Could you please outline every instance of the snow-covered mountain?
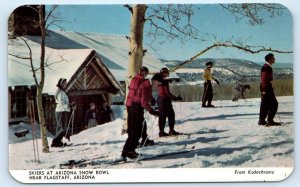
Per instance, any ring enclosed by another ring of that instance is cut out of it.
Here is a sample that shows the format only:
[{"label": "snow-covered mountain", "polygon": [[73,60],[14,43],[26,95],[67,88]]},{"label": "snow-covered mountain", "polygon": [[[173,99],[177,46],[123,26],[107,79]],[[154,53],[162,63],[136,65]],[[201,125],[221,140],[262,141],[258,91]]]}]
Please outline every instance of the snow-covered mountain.
[{"label": "snow-covered mountain", "polygon": [[[218,59],[212,58],[200,58],[202,59],[197,59],[191,63],[185,65],[176,71],[178,75],[182,81],[191,84],[195,84],[195,82],[200,84],[203,82],[202,78],[203,70],[206,66],[205,65],[206,62],[211,61],[214,63],[214,69],[213,67],[214,76],[220,80],[224,83],[234,83],[237,81],[243,82],[247,82],[258,81],[260,78],[260,73],[261,65],[257,63],[251,61],[239,59],[227,58]],[[274,77],[277,79],[284,79],[293,77],[293,72],[292,65],[284,66],[279,63],[273,65],[274,73]],[[170,68],[174,67],[179,64],[183,62],[183,61],[174,60],[170,61],[166,60],[161,60]]]},{"label": "snow-covered mountain", "polygon": [[[176,130],[187,134],[174,137],[162,138],[158,137],[158,133],[157,118],[146,116],[148,127],[148,132],[149,138],[155,141],[157,145],[139,148],[137,151],[147,157],[173,152],[187,150],[184,148],[193,148],[191,151],[137,162],[131,162],[113,165],[107,163],[119,158],[126,139],[127,135],[121,135],[123,120],[119,118],[112,122],[91,128],[71,137],[71,145],[63,148],[50,148],[50,153],[44,154],[39,148],[39,154],[40,162],[34,162],[34,152],[30,133],[23,137],[17,139],[13,134],[16,130],[15,126],[10,126],[9,131],[9,169],[12,171],[21,170],[60,169],[60,164],[66,163],[70,160],[78,161],[84,159],[88,161],[86,165],[83,165],[79,168],[75,165],[70,167],[73,169],[126,169],[147,168],[157,169],[162,168],[187,168],[191,169],[226,168],[274,168],[284,172],[284,168],[294,168],[294,123],[293,119],[294,107],[294,96],[278,97],[279,105],[278,114],[274,120],[284,122],[283,126],[271,127],[257,126],[260,99],[250,99],[246,101],[242,100],[238,102],[234,102],[225,100],[221,101],[213,101],[217,108],[201,108],[200,102],[173,102],[176,115]],[[148,175],[142,177],[145,181],[150,180],[155,173],[162,170],[151,170],[147,169]],[[222,180],[220,175],[215,175],[208,181],[213,181]],[[118,178],[114,178],[115,182],[126,181],[123,175]],[[20,124],[25,128],[30,129],[31,127],[27,124]],[[133,181],[138,178],[130,176],[126,176]],[[184,181],[183,178],[173,179],[173,181]],[[242,176],[239,180],[246,180],[246,176]],[[278,178],[282,178],[288,177],[287,172],[286,174]],[[164,176],[161,180],[172,179]],[[48,137],[48,141],[52,142],[52,137]],[[268,180],[264,174],[262,180]],[[104,178],[100,177],[98,181],[103,181]],[[215,174],[221,170],[214,170]],[[202,174],[200,180],[205,178]],[[184,170],[183,174],[190,171]],[[37,142],[41,144],[39,137]],[[204,170],[205,173],[211,170]],[[167,170],[171,172],[175,170]]]}]

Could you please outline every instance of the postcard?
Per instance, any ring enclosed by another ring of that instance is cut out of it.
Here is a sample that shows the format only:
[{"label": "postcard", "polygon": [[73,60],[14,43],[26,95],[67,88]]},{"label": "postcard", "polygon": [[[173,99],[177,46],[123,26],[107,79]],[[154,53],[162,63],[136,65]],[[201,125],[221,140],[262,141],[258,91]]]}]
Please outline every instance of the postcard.
[{"label": "postcard", "polygon": [[281,4],[271,3],[200,4],[98,4],[24,5],[17,7],[8,18],[8,138],[9,172],[14,179],[22,183],[138,183],[169,182],[244,182],[281,181],[289,177],[294,168],[294,119],[293,18],[288,8]]}]

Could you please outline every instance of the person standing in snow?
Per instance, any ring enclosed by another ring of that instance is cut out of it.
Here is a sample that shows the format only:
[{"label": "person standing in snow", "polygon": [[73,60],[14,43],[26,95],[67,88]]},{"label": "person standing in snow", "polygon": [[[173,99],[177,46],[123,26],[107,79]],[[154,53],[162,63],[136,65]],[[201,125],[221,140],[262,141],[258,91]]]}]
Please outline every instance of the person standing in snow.
[{"label": "person standing in snow", "polygon": [[67,80],[62,78],[60,78],[56,86],[58,87],[58,88],[55,94],[56,110],[55,108],[56,127],[56,133],[52,141],[51,147],[60,147],[64,146],[62,140],[65,135],[67,139],[71,138],[68,134],[67,136],[66,133],[68,126],[68,121],[70,110],[69,99],[65,91],[66,86],[67,84]]},{"label": "person standing in snow", "polygon": [[107,123],[111,121],[111,117],[110,115],[112,114],[112,110],[111,109],[106,101],[105,100],[102,104],[102,106],[100,106],[99,111],[99,124],[102,124]]},{"label": "person standing in snow", "polygon": [[[271,53],[270,53],[265,56],[265,59],[266,63],[262,66],[261,73],[261,81],[260,85],[261,97],[261,101],[259,119],[258,125],[280,125],[280,123],[276,122],[273,120],[277,111],[278,107],[278,102],[275,96],[272,85],[273,77],[273,73],[272,66],[275,62],[275,58],[273,54]],[[267,123],[265,120],[267,117]]]},{"label": "person standing in snow", "polygon": [[[207,68],[205,69],[204,70],[203,77],[205,82],[204,83],[204,89],[202,99],[202,107],[213,107],[215,106],[211,104],[213,97],[213,92],[212,83],[213,79],[219,86],[219,81],[215,78],[213,76],[211,70],[213,66],[213,63],[210,61],[206,63]],[[207,106],[206,104],[207,101]]]},{"label": "person standing in snow", "polygon": [[[127,134],[128,132],[128,137],[123,148],[121,156],[124,158],[138,158],[138,153],[134,152],[139,143],[138,142],[142,134],[143,128],[145,128],[144,109],[145,109],[151,114],[156,116],[159,115],[159,112],[153,110],[150,104],[152,97],[152,87],[149,80],[145,79],[149,72],[147,67],[142,66],[140,69],[138,74],[132,78],[128,89],[129,89],[128,95],[126,99],[126,106],[128,114],[127,121],[128,125]],[[149,139],[147,138],[145,141]]]},{"label": "person standing in snow", "polygon": [[[182,98],[179,96],[175,96],[170,92],[169,87],[169,81],[165,79],[169,76],[169,70],[166,68],[161,68],[160,73],[156,74],[152,77],[153,87],[157,87],[158,93],[157,101],[158,105],[158,109],[160,113],[159,118],[159,137],[162,137],[172,135],[179,135],[179,133],[174,130],[175,120],[175,113],[172,104],[172,100],[178,101],[182,101]],[[166,120],[166,118],[168,118],[169,128],[169,134],[164,131]]]},{"label": "person standing in snow", "polygon": [[232,100],[233,101],[237,101],[241,96],[245,101],[244,91],[245,93],[246,89],[250,89],[250,85],[246,84],[246,85],[241,84],[237,84],[235,87],[235,90],[237,90],[237,92],[235,96]]},{"label": "person standing in snow", "polygon": [[94,127],[98,125],[97,120],[97,111],[94,103],[90,103],[90,109],[86,112],[85,119],[85,124],[86,128],[90,128]]}]

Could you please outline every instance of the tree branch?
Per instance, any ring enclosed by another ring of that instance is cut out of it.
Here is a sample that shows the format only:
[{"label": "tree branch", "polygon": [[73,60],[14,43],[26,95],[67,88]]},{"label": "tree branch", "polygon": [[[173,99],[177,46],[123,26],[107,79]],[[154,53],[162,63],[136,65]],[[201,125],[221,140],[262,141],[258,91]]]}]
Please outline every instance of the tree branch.
[{"label": "tree branch", "polygon": [[[244,3],[242,4],[220,4],[223,8],[231,13],[235,16],[236,21],[239,21],[246,18],[249,18],[248,22],[252,25],[260,25],[264,23],[266,17],[270,17],[273,18],[273,17],[282,15],[282,11],[286,9],[282,5],[278,4],[270,4],[248,3]],[[269,14],[269,16],[266,15]]]},{"label": "tree branch", "polygon": [[[255,54],[263,52],[267,52],[284,53],[293,53],[293,51],[284,51],[270,48],[266,48],[262,46],[247,46],[249,45],[243,46],[230,42],[226,42],[224,43],[216,43],[206,48],[198,53],[188,60],[187,60],[180,64],[170,69],[171,72],[173,72],[178,69],[184,65],[188,64],[194,61],[194,60],[208,51],[215,48],[223,47],[230,48],[234,48],[253,54]],[[253,48],[259,48],[258,50],[254,50]]]},{"label": "tree branch", "polygon": [[50,11],[46,17],[45,20],[45,22],[47,22],[49,18],[58,6],[59,5],[53,5]]},{"label": "tree branch", "polygon": [[24,57],[17,55],[9,53],[8,54],[9,55],[20,59],[24,59],[27,60],[31,58],[29,57]]},{"label": "tree branch", "polygon": [[27,47],[29,51],[29,56],[30,66],[33,73],[33,77],[36,85],[37,87],[39,86],[38,81],[36,75],[36,74],[33,63],[32,56],[32,52],[31,48],[25,39],[21,36],[20,35],[20,39],[24,42]]},{"label": "tree branch", "polygon": [[131,13],[132,14],[133,14],[133,10],[131,6],[127,4],[125,4],[124,7],[128,9]]},{"label": "tree branch", "polygon": [[147,35],[153,37],[155,41],[156,36],[166,36],[166,39],[172,40],[176,39],[182,43],[186,42],[187,38],[190,39],[200,39],[198,38],[200,31],[191,25],[191,18],[193,14],[193,9],[192,5],[174,5],[170,4],[168,5],[163,5],[149,6],[148,16],[147,16],[146,20],[150,22],[150,29]]}]

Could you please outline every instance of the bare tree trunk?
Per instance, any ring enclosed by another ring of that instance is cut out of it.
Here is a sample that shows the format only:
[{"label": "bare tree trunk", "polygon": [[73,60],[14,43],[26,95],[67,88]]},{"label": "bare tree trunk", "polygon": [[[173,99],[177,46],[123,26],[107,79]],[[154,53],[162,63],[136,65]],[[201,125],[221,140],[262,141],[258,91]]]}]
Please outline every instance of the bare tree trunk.
[{"label": "bare tree trunk", "polygon": [[128,73],[130,78],[134,76],[142,65],[143,57],[143,37],[144,29],[145,17],[146,9],[147,9],[146,5],[134,5],[132,9],[131,25],[130,36],[130,47],[129,66]]},{"label": "bare tree trunk", "polygon": [[48,153],[49,151],[49,149],[47,137],[47,132],[45,124],[45,119],[43,107],[42,98],[42,90],[39,86],[37,89],[36,102],[37,100],[37,107],[39,119],[40,129],[40,133],[42,144],[42,150],[44,153]]},{"label": "bare tree trunk", "polygon": [[41,138],[43,150],[45,153],[49,152],[49,149],[47,137],[47,132],[45,123],[45,119],[43,107],[42,98],[42,94],[44,85],[45,75],[45,34],[46,36],[45,29],[44,11],[44,7],[45,6],[41,5],[39,7],[38,13],[39,11],[39,24],[41,31],[41,47],[40,66],[40,82],[38,86],[37,87],[37,107],[39,118],[40,128]]},{"label": "bare tree trunk", "polygon": [[[128,89],[127,89],[132,78],[134,76],[138,73],[139,69],[142,65],[143,61],[143,38],[145,19],[145,15],[147,7],[146,5],[142,4],[137,4],[139,5],[135,5],[130,9],[132,13],[131,21],[130,38],[129,37],[130,45],[129,57],[128,76],[128,80],[126,80],[126,86],[125,103],[128,93]],[[125,107],[123,116],[125,120],[124,129],[127,130],[127,111]]]}]

